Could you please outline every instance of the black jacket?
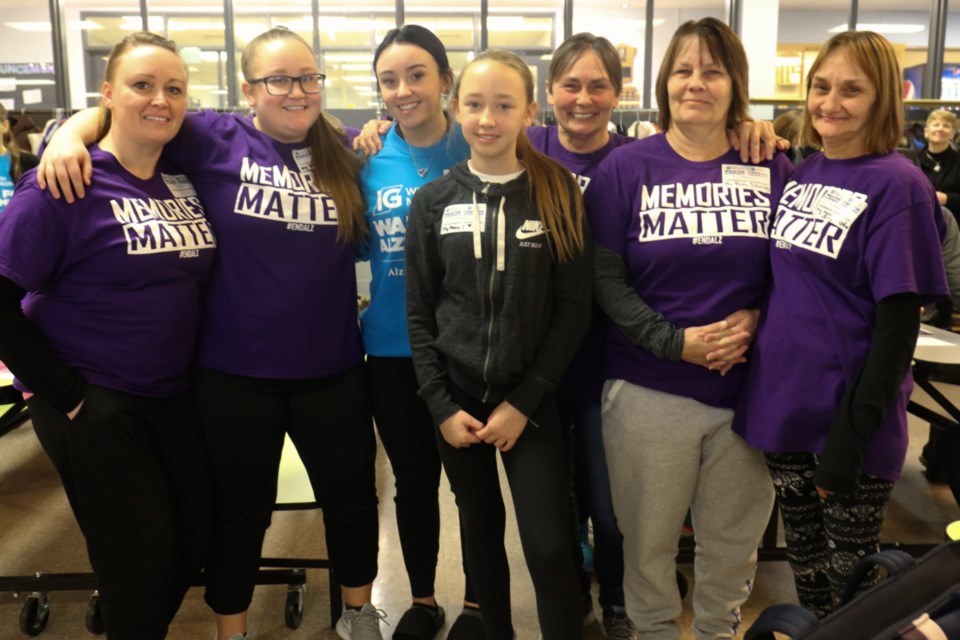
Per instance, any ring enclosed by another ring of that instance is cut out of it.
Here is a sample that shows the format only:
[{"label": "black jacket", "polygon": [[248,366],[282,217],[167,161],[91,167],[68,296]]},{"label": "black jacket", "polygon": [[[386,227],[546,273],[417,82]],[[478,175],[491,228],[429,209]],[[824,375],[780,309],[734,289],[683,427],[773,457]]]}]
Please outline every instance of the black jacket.
[{"label": "black jacket", "polygon": [[[406,239],[406,283],[408,322],[412,355],[423,397],[437,426],[460,409],[450,398],[448,381],[487,403],[506,401],[528,417],[537,411],[546,395],[557,386],[589,326],[592,288],[592,251],[588,242],[583,253],[562,264],[555,260],[535,206],[529,206],[527,173],[506,184],[482,183],[462,162],[446,175],[419,189],[411,202]],[[567,187],[574,198],[580,193],[571,176]],[[480,219],[480,227],[474,230],[475,219]]]},{"label": "black jacket", "polygon": [[927,150],[918,153],[918,161],[923,172],[930,180],[938,192],[946,193],[947,201],[945,206],[957,215],[960,211],[960,154],[949,146],[945,151],[934,155]]}]

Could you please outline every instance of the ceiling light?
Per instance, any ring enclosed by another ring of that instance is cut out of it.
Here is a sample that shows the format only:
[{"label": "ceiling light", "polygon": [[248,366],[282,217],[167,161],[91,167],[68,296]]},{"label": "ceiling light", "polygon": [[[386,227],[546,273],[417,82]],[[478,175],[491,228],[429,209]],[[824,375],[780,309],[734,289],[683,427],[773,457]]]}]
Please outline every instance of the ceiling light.
[{"label": "ceiling light", "polygon": [[[910,34],[919,33],[925,30],[924,25],[920,24],[890,23],[858,23],[856,31],[873,31],[882,34]],[[839,33],[848,31],[848,24],[844,23],[836,26],[826,31],[829,33]]]},{"label": "ceiling light", "polygon": [[[4,25],[18,31],[29,32],[49,33],[52,29],[50,21],[42,22],[5,22]],[[71,20],[68,23],[68,29],[73,30],[99,30],[105,28],[94,21],[86,20],[81,21]]]}]

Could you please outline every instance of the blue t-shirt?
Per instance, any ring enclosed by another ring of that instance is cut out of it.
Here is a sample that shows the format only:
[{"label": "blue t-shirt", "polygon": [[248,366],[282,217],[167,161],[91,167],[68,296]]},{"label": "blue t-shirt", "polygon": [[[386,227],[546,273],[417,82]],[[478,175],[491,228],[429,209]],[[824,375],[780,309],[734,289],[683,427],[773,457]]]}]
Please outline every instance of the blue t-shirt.
[{"label": "blue t-shirt", "polygon": [[15,185],[10,176],[11,162],[11,155],[8,153],[0,155],[0,212],[2,212],[13,195]]},{"label": "blue t-shirt", "polygon": [[365,216],[369,230],[369,258],[371,265],[371,302],[361,315],[362,334],[366,352],[371,355],[385,357],[411,357],[407,328],[404,268],[404,246],[408,213],[412,197],[419,188],[446,173],[451,167],[469,157],[470,151],[458,126],[453,126],[440,142],[430,147],[411,147],[398,133],[398,126],[393,126],[384,138],[382,150],[367,162],[360,174],[360,184],[366,204]]}]

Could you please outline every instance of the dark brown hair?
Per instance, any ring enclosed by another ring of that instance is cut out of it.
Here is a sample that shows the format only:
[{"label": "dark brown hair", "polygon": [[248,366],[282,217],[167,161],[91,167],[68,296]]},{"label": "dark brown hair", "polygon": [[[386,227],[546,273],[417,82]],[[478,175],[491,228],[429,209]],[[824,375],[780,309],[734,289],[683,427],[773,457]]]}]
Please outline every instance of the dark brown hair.
[{"label": "dark brown hair", "polygon": [[662,131],[667,131],[671,122],[669,103],[668,82],[677,58],[689,39],[696,38],[709,52],[714,62],[722,66],[731,79],[732,100],[728,111],[726,125],[728,129],[733,128],[748,119],[749,97],[749,75],[747,58],[741,40],[729,26],[714,18],[709,17],[694,21],[689,21],[680,26],[674,34],[663,57],[657,80],[655,93],[659,109],[659,126]]},{"label": "dark brown hair", "polygon": [[[177,54],[177,46],[174,41],[150,32],[135,32],[125,37],[114,46],[107,59],[104,80],[111,83],[114,81],[117,67],[124,54],[135,48],[147,46],[159,47]],[[102,98],[99,109],[100,118],[97,136],[98,142],[106,135],[111,125],[111,113]]]},{"label": "dark brown hair", "polygon": [[[362,162],[342,143],[345,135],[340,121],[323,112],[309,129],[305,141],[311,152],[314,179],[318,187],[329,193],[335,201],[338,218],[338,240],[349,243],[358,242],[368,233],[364,215],[364,202],[357,180]],[[284,27],[275,27],[253,38],[243,49],[240,66],[247,82],[252,78],[252,67],[260,45],[271,41],[288,40],[299,42],[313,54],[313,50],[300,35]]]},{"label": "dark brown hair", "polygon": [[[868,153],[887,154],[895,149],[902,135],[904,127],[904,118],[902,98],[902,76],[894,47],[883,36],[871,31],[847,31],[834,36],[822,47],[808,73],[806,85],[808,100],[814,77],[826,58],[836,52],[842,51],[863,73],[876,89],[876,99],[868,119],[868,127],[865,132],[864,147]],[[804,113],[803,136],[805,143],[822,148],[822,139],[813,126],[811,110],[807,108]]]},{"label": "dark brown hair", "polygon": [[[517,158],[525,165],[528,176],[528,198],[535,203],[542,223],[549,232],[548,236],[551,240],[551,249],[558,262],[565,262],[584,250],[584,210],[581,192],[568,169],[534,149],[527,138],[525,131],[521,127],[516,146]],[[462,80],[470,67],[482,61],[493,61],[508,67],[519,74],[524,84],[526,107],[534,102],[534,84],[532,74],[527,64],[514,53],[501,50],[487,50],[465,65],[457,81],[453,96],[458,97]]]},{"label": "dark brown hair", "polygon": [[7,123],[7,129],[2,138],[2,143],[11,157],[10,168],[10,178],[15,184],[22,174],[21,155],[22,151],[15,141],[6,108],[0,103],[0,124]]}]

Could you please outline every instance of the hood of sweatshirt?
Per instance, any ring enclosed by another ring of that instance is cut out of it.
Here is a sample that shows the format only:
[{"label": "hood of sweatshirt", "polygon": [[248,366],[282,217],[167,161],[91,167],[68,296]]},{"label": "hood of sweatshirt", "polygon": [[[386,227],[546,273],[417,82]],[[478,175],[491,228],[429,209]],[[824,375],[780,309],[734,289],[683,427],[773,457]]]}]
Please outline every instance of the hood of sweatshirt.
[{"label": "hood of sweatshirt", "polygon": [[528,187],[527,171],[506,183],[492,183],[482,181],[478,176],[471,172],[466,160],[453,168],[452,173],[457,182],[472,192],[473,220],[473,246],[474,258],[480,260],[483,256],[479,202],[494,203],[497,218],[496,269],[502,272],[505,268],[506,241],[505,237],[506,227],[504,223],[505,213],[505,205],[507,197],[526,192]]}]

